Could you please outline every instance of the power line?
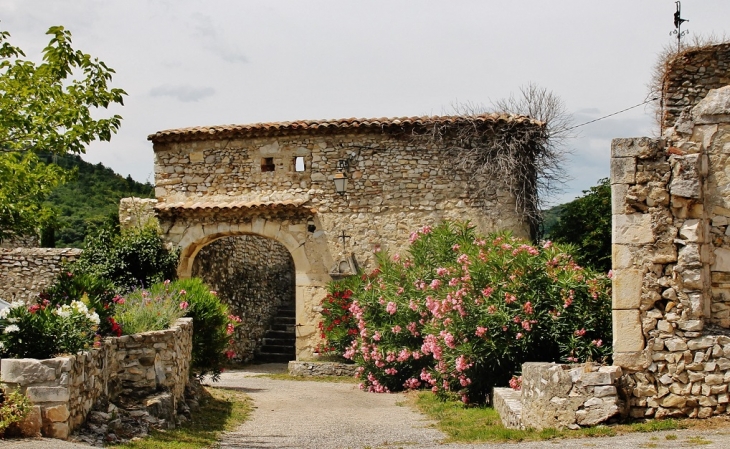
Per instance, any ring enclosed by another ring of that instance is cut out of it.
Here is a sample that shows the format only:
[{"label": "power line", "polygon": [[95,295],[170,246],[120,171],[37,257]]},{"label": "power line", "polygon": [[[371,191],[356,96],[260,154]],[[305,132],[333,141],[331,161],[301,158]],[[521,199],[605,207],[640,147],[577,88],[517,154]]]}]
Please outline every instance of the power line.
[{"label": "power line", "polygon": [[658,100],[660,97],[655,97],[648,99],[643,102],[622,110],[600,117],[568,128],[567,127],[566,131],[581,127],[601,120],[611,117],[630,110],[644,105],[652,101]]}]

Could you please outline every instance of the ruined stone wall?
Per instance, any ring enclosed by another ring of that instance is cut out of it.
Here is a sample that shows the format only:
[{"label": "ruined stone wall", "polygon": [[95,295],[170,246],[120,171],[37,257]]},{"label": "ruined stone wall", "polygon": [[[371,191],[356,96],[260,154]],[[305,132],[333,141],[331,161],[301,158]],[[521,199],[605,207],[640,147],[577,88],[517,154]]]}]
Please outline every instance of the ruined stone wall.
[{"label": "ruined stone wall", "polygon": [[677,416],[706,417],[727,411],[730,376],[730,305],[730,241],[725,234],[730,216],[730,179],[725,175],[730,147],[730,87],[712,91],[666,139],[613,139],[611,166],[613,233],[613,278],[614,364],[621,366],[627,374],[621,381],[633,417],[658,417]]},{"label": "ruined stone wall", "polygon": [[2,381],[12,389],[17,388],[31,400],[42,419],[41,431],[44,436],[62,439],[67,439],[70,433],[79,428],[94,405],[101,400],[115,401],[121,399],[134,401],[159,391],[166,391],[171,394],[173,412],[178,401],[182,399],[189,377],[189,370],[192,354],[192,341],[193,327],[191,318],[181,318],[170,329],[119,337],[109,337],[104,340],[101,347],[73,355],[44,360],[28,359],[1,359],[0,364],[0,374]]},{"label": "ruined stone wall", "polygon": [[158,200],[143,198],[121,198],[119,208],[119,220],[121,229],[130,229],[142,227],[146,225],[155,218],[155,213],[154,208]]},{"label": "ruined stone wall", "polygon": [[81,253],[81,249],[64,248],[15,248],[13,249],[0,249],[0,298],[10,302],[19,300],[26,302],[33,300],[43,290],[51,285],[62,268],[63,263],[74,261]]},{"label": "ruined stone wall", "polygon": [[730,84],[730,42],[698,49],[686,51],[668,61],[665,68],[665,76],[663,82],[663,94],[664,102],[663,129],[674,126],[683,110],[690,109],[700,102],[710,91]]},{"label": "ruined stone wall", "polygon": [[286,248],[274,240],[252,235],[224,237],[209,244],[200,250],[193,264],[192,275],[201,278],[216,291],[221,301],[228,305],[231,313],[239,316],[243,321],[234,334],[236,359],[242,361],[248,361],[253,358],[255,350],[260,346],[264,333],[275,314],[277,307],[285,303],[294,306],[295,267],[291,256]]}]

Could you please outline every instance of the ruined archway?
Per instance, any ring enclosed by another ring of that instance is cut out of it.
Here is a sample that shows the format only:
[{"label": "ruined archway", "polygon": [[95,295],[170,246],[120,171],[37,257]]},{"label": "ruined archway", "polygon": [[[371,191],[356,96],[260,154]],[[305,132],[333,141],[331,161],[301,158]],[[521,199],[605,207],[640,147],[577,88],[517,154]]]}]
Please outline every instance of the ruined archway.
[{"label": "ruined archway", "polygon": [[295,343],[295,310],[296,298],[294,261],[286,247],[272,239],[252,234],[222,237],[199,249],[192,262],[192,276],[201,278],[216,291],[221,301],[228,305],[230,311],[241,318],[242,322],[232,337],[236,354],[236,360],[245,361],[287,362],[296,358]]}]

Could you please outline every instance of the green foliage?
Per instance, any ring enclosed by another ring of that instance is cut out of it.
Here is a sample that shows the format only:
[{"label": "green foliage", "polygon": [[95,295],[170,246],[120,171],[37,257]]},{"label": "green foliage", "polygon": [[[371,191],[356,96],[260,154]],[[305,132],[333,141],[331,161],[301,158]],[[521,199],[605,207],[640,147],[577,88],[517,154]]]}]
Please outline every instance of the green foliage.
[{"label": "green foliage", "polygon": [[71,45],[71,33],[60,26],[50,27],[47,34],[53,37],[43,51],[43,63],[36,65],[33,61],[22,59],[26,56],[21,49],[10,44],[7,40],[10,36],[7,32],[0,32],[0,109],[3,113],[0,117],[0,146],[7,150],[61,153],[85,153],[85,145],[95,140],[108,141],[121,125],[120,115],[95,119],[98,110],[116,104],[123,105],[124,90],[109,87],[114,71],[101,61],[79,50],[74,50]]},{"label": "green foliage", "polygon": [[127,197],[149,198],[153,196],[152,184],[135,182],[131,177],[124,178],[102,164],[92,164],[84,161],[77,155],[56,156],[48,154],[39,157],[49,164],[55,164],[73,173],[67,182],[55,188],[44,204],[55,211],[57,218],[56,229],[51,228],[54,232],[53,240],[42,246],[71,247],[82,247],[84,238],[98,226],[118,222],[119,199]]},{"label": "green foliage", "polygon": [[559,219],[550,231],[549,237],[559,243],[569,243],[574,245],[579,249],[574,254],[578,263],[607,273],[611,268],[611,189],[609,179],[605,178],[599,180],[599,184],[583,192],[583,196],[563,206]]},{"label": "green foliage", "polygon": [[318,350],[320,354],[343,354],[358,332],[357,323],[349,309],[352,300],[353,288],[357,288],[359,281],[356,277],[349,277],[338,281],[334,281],[328,285],[328,294],[321,302],[322,312],[322,319],[318,325],[324,343],[319,345]]},{"label": "green foliage", "polygon": [[115,321],[121,326],[123,333],[127,335],[144,332],[168,329],[176,320],[184,316],[188,307],[186,292],[171,286],[169,281],[152,285],[149,289],[136,289],[124,297],[115,298],[116,305],[114,316]]},{"label": "green foliage", "polygon": [[2,438],[10,425],[22,421],[31,409],[31,402],[17,389],[9,392],[0,388],[0,438]]},{"label": "green foliage", "polygon": [[100,320],[97,314],[80,301],[71,301],[71,303],[54,307],[44,300],[40,303],[27,306],[20,302],[14,302],[9,309],[0,310],[0,358],[6,357],[46,359],[62,354],[74,354],[80,351],[90,348],[94,341]]},{"label": "green foliage", "polygon": [[195,376],[201,378],[206,375],[211,375],[214,380],[218,379],[222,369],[227,360],[235,355],[230,347],[231,336],[240,321],[238,317],[229,314],[228,307],[218,299],[217,295],[199,278],[192,278],[175,281],[172,285],[173,289],[186,292],[185,297],[189,304],[185,316],[193,318],[193,327],[194,331],[191,369]]},{"label": "green foliage", "polygon": [[55,154],[84,153],[86,145],[95,140],[108,141],[120,126],[121,118],[118,114],[107,118],[98,118],[100,109],[123,103],[124,90],[109,87],[114,71],[99,60],[71,47],[71,33],[58,25],[47,30],[52,39],[43,51],[43,62],[38,64],[26,59],[22,50],[8,43],[9,33],[0,30],[0,136],[0,241],[10,234],[36,234],[40,228],[52,224],[52,213],[42,204],[53,188],[63,180],[63,171],[56,167],[39,164],[34,154],[41,152],[50,152]]},{"label": "green foliage", "polygon": [[113,319],[114,311],[115,287],[111,282],[86,273],[78,273],[62,270],[57,277],[52,285],[40,294],[41,301],[46,301],[54,307],[69,304],[73,301],[81,301],[90,309],[94,311],[99,315],[100,321],[98,333],[103,336],[119,334],[118,327]]},{"label": "green foliage", "polygon": [[59,166],[42,164],[34,153],[4,152],[0,151],[0,242],[10,235],[21,235],[36,234],[37,230],[54,222],[55,216],[53,210],[44,204],[44,200],[48,197],[55,187],[66,179],[66,174]]},{"label": "green foliage", "polygon": [[[505,385],[525,361],[565,361],[606,360],[610,355],[611,323],[610,281],[607,277],[579,267],[565,251],[549,242],[539,248],[504,233],[481,237],[466,223],[447,223],[432,228],[424,227],[411,235],[410,257],[378,253],[379,268],[372,273],[358,278],[359,284],[351,286],[353,300],[347,309],[357,326],[354,339],[343,355],[359,364],[364,388],[378,392],[426,386],[443,397],[456,396],[467,402],[484,402],[494,385]],[[325,337],[341,338],[342,332],[332,333],[324,328]],[[353,321],[341,320],[347,325]]]},{"label": "green foliage", "polygon": [[70,271],[77,273],[85,273],[111,282],[122,292],[131,290],[135,288],[145,288],[168,279],[175,279],[178,260],[178,252],[167,248],[159,233],[157,226],[153,224],[148,225],[119,232],[108,227],[102,227],[86,237],[84,251],[77,261],[73,264]]}]

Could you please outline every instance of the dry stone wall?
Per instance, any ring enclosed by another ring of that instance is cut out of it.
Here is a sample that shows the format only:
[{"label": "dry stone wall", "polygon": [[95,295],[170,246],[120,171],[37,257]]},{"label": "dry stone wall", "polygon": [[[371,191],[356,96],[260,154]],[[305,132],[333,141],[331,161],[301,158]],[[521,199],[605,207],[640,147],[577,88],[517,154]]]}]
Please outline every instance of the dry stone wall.
[{"label": "dry stone wall", "polygon": [[65,248],[24,248],[4,249],[0,248],[0,298],[9,302],[21,300],[25,302],[32,301],[43,290],[51,285],[62,268],[64,263],[76,260],[81,254],[81,249]]},{"label": "dry stone wall", "polygon": [[674,126],[684,111],[688,111],[708,95],[710,90],[717,89],[730,84],[730,43],[725,43],[686,51],[671,59],[666,64],[663,82],[663,90],[664,108],[662,120],[664,129]]},{"label": "dry stone wall", "polygon": [[241,325],[236,329],[234,337],[234,348],[237,361],[250,361],[254,356],[255,350],[260,347],[265,331],[275,315],[278,306],[285,304],[294,305],[295,291],[295,271],[292,257],[284,246],[274,240],[253,235],[224,237],[202,248],[197,255],[193,264],[192,275],[201,278],[216,291],[220,300],[229,306],[229,311],[242,319]]},{"label": "dry stone wall", "polygon": [[73,355],[44,360],[28,359],[1,359],[0,364],[0,374],[3,382],[11,388],[19,388],[39,409],[41,420],[40,427],[43,435],[52,438],[67,439],[70,433],[79,428],[94,405],[101,400],[135,402],[144,397],[162,391],[169,392],[172,398],[171,405],[173,413],[182,397],[189,378],[189,370],[192,354],[192,318],[181,318],[169,329],[126,336],[105,338],[100,347]]},{"label": "dry stone wall", "polygon": [[730,180],[726,173],[730,151],[730,87],[713,90],[663,139],[614,139],[612,146],[613,280],[614,364],[622,367],[627,374],[622,380],[622,387],[633,417],[658,417],[677,416],[706,417],[727,411],[730,375],[730,273],[730,240],[727,235],[730,216]]}]

